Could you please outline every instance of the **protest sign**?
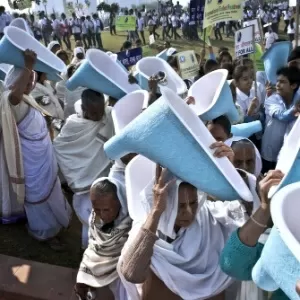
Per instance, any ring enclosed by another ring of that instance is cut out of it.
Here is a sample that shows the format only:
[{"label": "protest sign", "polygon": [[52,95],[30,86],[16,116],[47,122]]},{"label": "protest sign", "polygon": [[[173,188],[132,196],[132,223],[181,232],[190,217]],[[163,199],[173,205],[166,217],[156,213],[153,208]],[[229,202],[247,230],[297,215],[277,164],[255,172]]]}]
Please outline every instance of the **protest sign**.
[{"label": "protest sign", "polygon": [[193,21],[198,21],[199,24],[202,24],[203,21],[204,9],[205,0],[191,0],[190,3],[190,20]]},{"label": "protest sign", "polygon": [[177,54],[176,55],[178,61],[178,65],[180,70],[180,72],[182,79],[190,79],[198,75],[199,71],[199,67],[197,59],[194,50],[189,50],[191,51],[187,51],[181,52]]},{"label": "protest sign", "polygon": [[258,20],[259,19],[253,19],[255,20],[251,20],[243,22],[243,27],[248,27],[253,25],[254,26],[255,34],[255,43],[260,43],[262,39],[259,27]]},{"label": "protest sign", "polygon": [[243,19],[243,2],[240,0],[206,0],[204,11],[204,21],[203,28],[207,28],[208,26],[215,25],[215,23],[223,22],[224,21],[239,20]]},{"label": "protest sign", "polygon": [[142,59],[142,48],[135,48],[125,51],[124,51],[117,53],[118,57],[118,59],[126,68],[130,67],[134,65],[141,59]]},{"label": "protest sign", "polygon": [[253,42],[254,34],[254,26],[252,25],[253,26],[246,27],[236,31],[235,36],[235,56],[238,57],[248,54],[254,53],[254,40]]},{"label": "protest sign", "polygon": [[297,6],[297,0],[289,0],[289,5],[290,7],[294,7]]},{"label": "protest sign", "polygon": [[135,16],[131,16],[127,15],[128,16],[118,16],[116,20],[116,30],[119,31],[135,31],[136,29],[136,18]]}]

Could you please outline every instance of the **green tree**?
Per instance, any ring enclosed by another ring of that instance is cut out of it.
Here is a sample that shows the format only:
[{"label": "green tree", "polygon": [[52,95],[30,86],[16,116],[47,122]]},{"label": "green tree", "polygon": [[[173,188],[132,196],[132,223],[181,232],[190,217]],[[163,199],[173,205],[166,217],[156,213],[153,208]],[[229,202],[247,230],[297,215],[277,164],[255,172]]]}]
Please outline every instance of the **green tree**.
[{"label": "green tree", "polygon": [[119,10],[119,4],[117,3],[113,3],[110,5],[104,2],[102,2],[97,6],[97,9],[98,11],[102,11],[111,13],[112,12],[117,13]]}]

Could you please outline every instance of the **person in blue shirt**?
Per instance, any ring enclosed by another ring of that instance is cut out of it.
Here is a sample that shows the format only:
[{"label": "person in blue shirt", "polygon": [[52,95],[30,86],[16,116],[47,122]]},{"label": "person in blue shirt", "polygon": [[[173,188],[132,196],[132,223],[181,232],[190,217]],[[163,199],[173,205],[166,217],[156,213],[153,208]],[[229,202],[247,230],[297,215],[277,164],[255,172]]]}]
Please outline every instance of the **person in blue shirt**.
[{"label": "person in blue shirt", "polygon": [[290,67],[284,67],[277,71],[277,76],[276,93],[273,94],[265,100],[265,128],[262,140],[261,154],[263,159],[263,173],[275,168],[278,156],[279,153],[283,144],[284,138],[286,131],[290,129],[289,125],[296,119],[295,114],[296,110],[295,103],[298,99],[297,93],[300,83],[300,70],[296,67],[292,66]]},{"label": "person in blue shirt", "polygon": [[[267,236],[268,228],[272,228],[272,223],[270,209],[270,200],[268,197],[268,193],[271,187],[279,184],[285,174],[278,170],[273,170],[268,172],[267,176],[259,182],[259,191],[261,203],[260,207],[259,207],[244,225],[232,234],[225,245],[220,257],[220,263],[222,271],[234,278],[243,281],[252,281],[251,273],[253,268],[259,259],[261,255]],[[271,300],[287,300],[289,299],[282,290],[278,289],[271,295]]]}]

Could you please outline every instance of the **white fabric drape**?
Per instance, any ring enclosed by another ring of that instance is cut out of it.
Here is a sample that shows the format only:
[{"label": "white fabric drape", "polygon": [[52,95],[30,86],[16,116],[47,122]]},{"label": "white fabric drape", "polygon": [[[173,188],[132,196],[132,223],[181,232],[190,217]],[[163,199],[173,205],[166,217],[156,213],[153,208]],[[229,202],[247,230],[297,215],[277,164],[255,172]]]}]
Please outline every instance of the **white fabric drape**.
[{"label": "white fabric drape", "polygon": [[[161,216],[157,233],[160,238],[154,245],[154,252],[151,261],[151,269],[166,285],[170,290],[185,300],[202,300],[218,294],[225,290],[234,283],[233,279],[222,272],[219,266],[219,256],[225,244],[227,239],[232,232],[246,221],[242,207],[238,201],[230,202],[219,202],[215,203],[206,201],[207,195],[198,191],[199,208],[194,221],[188,228],[179,230],[177,236],[173,230],[178,208],[178,189],[181,181],[177,181],[168,193],[168,201],[166,210]],[[141,193],[141,199],[144,211],[134,212],[134,215],[139,215],[143,216],[149,213],[152,205],[152,195],[153,179]],[[141,299],[136,285],[127,282],[124,277],[120,274],[131,300],[137,300]],[[124,248],[123,252],[127,250],[128,245],[136,236],[146,220],[134,220],[133,227],[129,235],[129,239]],[[165,238],[167,236],[176,238],[172,243],[168,243]],[[136,206],[138,210],[142,206]]]},{"label": "white fabric drape", "polygon": [[36,83],[36,85],[32,92],[31,91],[31,96],[36,99],[37,98],[41,97],[48,96],[50,101],[49,105],[45,106],[44,108],[52,117],[57,118],[63,120],[64,118],[64,113],[62,108],[57,97],[54,95],[54,91],[50,83],[51,82],[46,81],[45,80],[44,85],[40,83]]},{"label": "white fabric drape", "polygon": [[114,222],[114,227],[108,234],[102,231],[103,222],[97,217],[93,211],[90,218],[89,237],[89,245],[84,254],[77,277],[77,282],[86,284],[86,285],[94,287],[100,287],[109,286],[113,292],[116,300],[127,300],[127,294],[123,285],[120,281],[117,269],[117,264],[123,247],[126,241],[127,241],[128,233],[131,227],[131,220],[128,214],[126,194],[125,183],[112,178],[102,177],[95,181],[92,186],[102,181],[107,180],[114,184],[117,188],[117,195],[121,205],[121,209],[117,218]]},{"label": "white fabric drape", "polygon": [[261,174],[262,166],[262,159],[260,154],[258,150],[254,144],[253,142],[248,139],[243,137],[233,136],[225,141],[225,144],[231,147],[234,142],[237,142],[242,140],[246,140],[250,142],[253,146],[255,150],[256,159],[255,164],[255,174],[253,174],[257,177]]},{"label": "white fabric drape", "polygon": [[109,172],[110,162],[103,149],[104,144],[113,134],[113,124],[111,116],[111,109],[107,107],[105,110],[105,114],[101,121],[96,122],[79,117],[76,115],[72,115],[68,118],[59,135],[54,139],[53,143],[56,156],[61,170],[68,184],[74,193],[84,193],[88,191],[93,181],[100,177],[107,176]]}]

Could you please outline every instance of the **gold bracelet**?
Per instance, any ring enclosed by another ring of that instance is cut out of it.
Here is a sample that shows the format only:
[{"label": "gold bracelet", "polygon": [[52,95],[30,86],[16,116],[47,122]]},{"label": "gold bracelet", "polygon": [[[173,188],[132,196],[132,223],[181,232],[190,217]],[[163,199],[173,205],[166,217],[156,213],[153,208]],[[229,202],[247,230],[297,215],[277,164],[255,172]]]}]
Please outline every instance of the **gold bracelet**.
[{"label": "gold bracelet", "polygon": [[267,228],[267,225],[264,225],[260,223],[256,220],[255,220],[253,216],[251,216],[250,219],[257,225],[262,228]]}]

